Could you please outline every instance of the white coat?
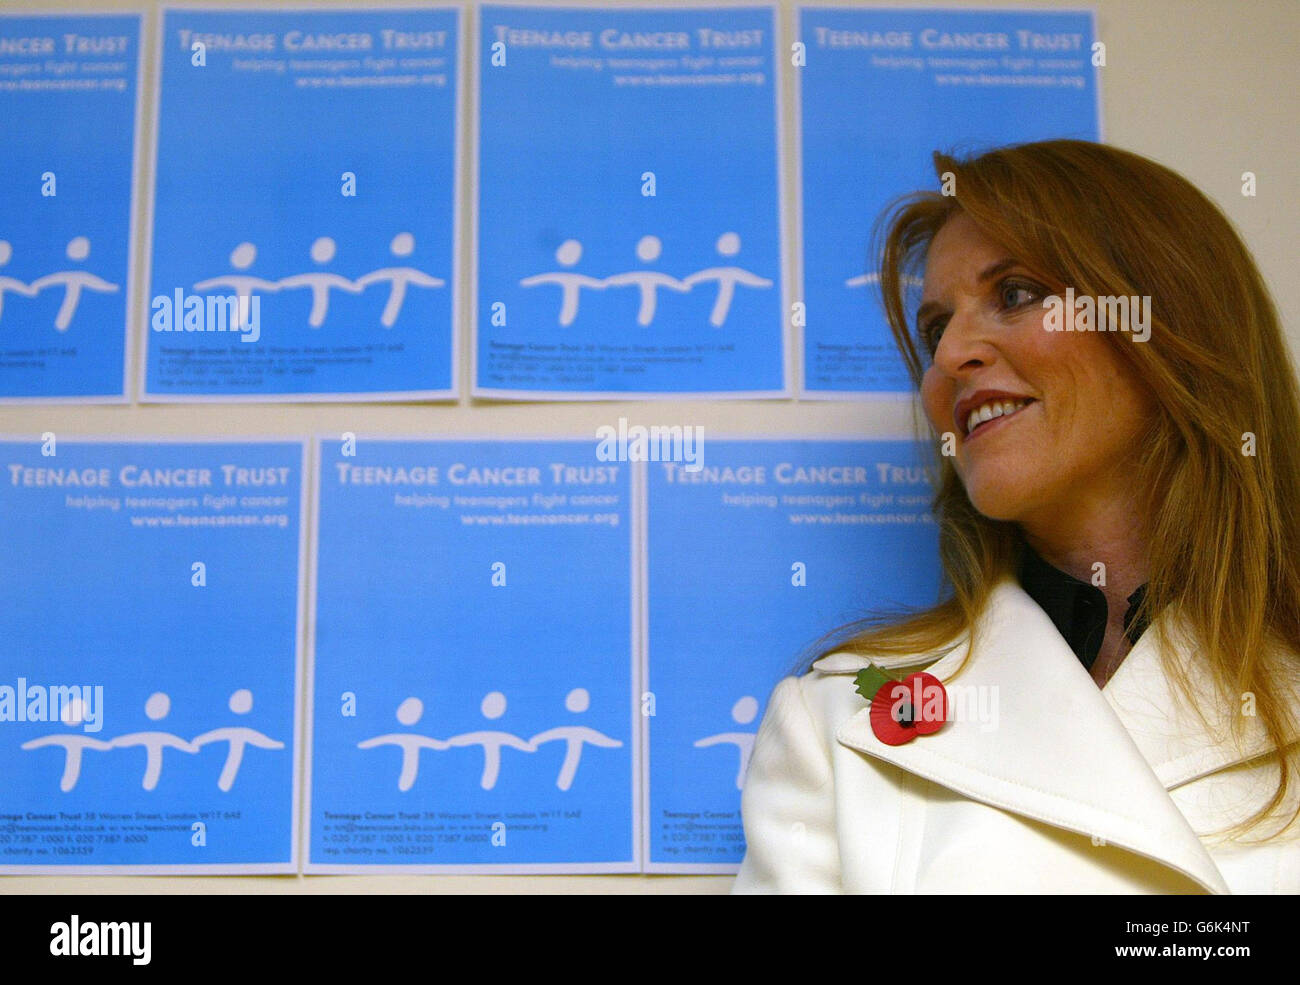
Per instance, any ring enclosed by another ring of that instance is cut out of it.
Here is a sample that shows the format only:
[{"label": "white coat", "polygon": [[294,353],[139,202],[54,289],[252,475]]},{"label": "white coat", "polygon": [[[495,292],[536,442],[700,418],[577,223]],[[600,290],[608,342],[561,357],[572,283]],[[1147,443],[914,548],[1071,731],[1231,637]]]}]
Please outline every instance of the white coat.
[{"label": "white coat", "polygon": [[[927,670],[945,683],[952,707],[945,727],[899,746],[885,745],[872,732],[867,701],[855,688],[855,675],[868,662],[850,653],[830,653],[802,677],[787,677],[775,687],[758,731],[741,798],[747,850],[732,892],[868,893],[1300,893],[1300,822],[1283,839],[1247,847],[1211,837],[1212,828],[1246,817],[1273,788],[1277,768],[1249,761],[1267,747],[1259,720],[1246,716],[1252,731],[1241,749],[1223,735],[1235,707],[1209,715],[1208,729],[1175,695],[1160,663],[1151,626],[1100,690],[1042,609],[1008,575],[994,587],[973,658],[958,678],[951,676],[970,648],[963,638]],[[1195,651],[1186,630],[1161,613],[1156,621],[1171,628],[1179,660]],[[926,656],[874,660],[883,667],[918,666]]]}]

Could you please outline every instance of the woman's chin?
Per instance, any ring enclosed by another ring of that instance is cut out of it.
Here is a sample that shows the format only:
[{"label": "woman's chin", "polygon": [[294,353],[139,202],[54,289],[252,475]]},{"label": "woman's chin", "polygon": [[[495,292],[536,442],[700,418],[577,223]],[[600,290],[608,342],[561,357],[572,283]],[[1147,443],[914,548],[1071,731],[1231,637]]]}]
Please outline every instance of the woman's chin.
[{"label": "woman's chin", "polygon": [[1002,521],[1014,521],[1023,515],[1026,504],[1021,488],[1013,482],[987,482],[968,483],[966,487],[968,497],[977,511],[988,519]]}]

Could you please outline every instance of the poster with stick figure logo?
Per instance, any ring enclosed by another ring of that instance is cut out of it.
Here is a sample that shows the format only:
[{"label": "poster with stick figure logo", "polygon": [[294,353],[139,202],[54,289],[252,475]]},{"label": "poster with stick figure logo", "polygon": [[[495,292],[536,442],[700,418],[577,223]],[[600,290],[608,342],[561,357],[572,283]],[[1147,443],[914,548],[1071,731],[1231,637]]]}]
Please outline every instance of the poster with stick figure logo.
[{"label": "poster with stick figure logo", "polygon": [[653,7],[591,9],[487,5],[481,8],[475,77],[479,87],[474,374],[474,396],[543,399],[671,398],[685,396],[744,398],[787,395],[784,340],[787,311],[783,294],[779,136],[780,65],[773,7]]},{"label": "poster with stick figure logo", "polygon": [[[1101,139],[1094,15],[1089,11],[899,9],[804,6],[791,10],[791,30],[804,50],[806,64],[795,72],[800,149],[800,277],[807,313],[802,342],[803,394],[812,399],[859,399],[881,392],[905,396],[913,388],[884,317],[872,241],[872,225],[894,198],[918,191],[960,196],[960,190],[936,177],[932,156],[937,149],[960,157],[1004,145],[1056,138]],[[920,284],[914,273],[906,291]]]},{"label": "poster with stick figure logo", "polygon": [[645,691],[642,700],[647,798],[643,824],[647,872],[735,872],[746,847],[740,809],[746,772],[767,697],[780,679],[791,674],[819,637],[880,607],[933,604],[938,598],[937,528],[931,519],[927,450],[911,441],[712,439],[703,469],[693,474],[674,462],[647,463],[645,563]]},{"label": "poster with stick figure logo", "polygon": [[308,826],[308,872],[440,871],[541,872],[636,871],[637,784],[633,644],[633,478],[630,464],[597,462],[592,441],[508,439],[397,440],[356,436],[354,440],[320,439]]},{"label": "poster with stick figure logo", "polygon": [[455,396],[456,230],[459,9],[165,10],[160,34],[156,184],[153,203],[149,303],[141,330],[146,344],[141,397],[148,401],[251,400],[387,400]]},{"label": "poster with stick figure logo", "polygon": [[301,441],[83,440],[49,436],[0,443],[0,621],[0,872],[277,873],[297,872],[299,618],[305,545],[301,523],[306,447]]},{"label": "poster with stick figure logo", "polygon": [[0,114],[7,140],[0,162],[0,402],[72,401],[105,403],[126,401],[128,313],[133,310],[133,185],[138,143],[141,15],[32,15],[0,12]]}]

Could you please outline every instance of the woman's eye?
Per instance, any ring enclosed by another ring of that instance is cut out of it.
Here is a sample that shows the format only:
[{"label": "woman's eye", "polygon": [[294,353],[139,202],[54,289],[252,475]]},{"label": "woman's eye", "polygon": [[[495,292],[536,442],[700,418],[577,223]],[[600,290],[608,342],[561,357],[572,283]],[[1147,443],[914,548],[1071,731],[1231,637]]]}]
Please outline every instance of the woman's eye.
[{"label": "woman's eye", "polygon": [[945,321],[940,318],[936,318],[927,323],[922,334],[923,341],[931,357],[933,357],[935,353],[944,329]]},{"label": "woman's eye", "polygon": [[1006,283],[1001,288],[1001,300],[1006,308],[1015,308],[1027,303],[1031,300],[1039,297],[1039,292],[1034,288],[1028,285],[1013,283]]},{"label": "woman's eye", "polygon": [[[1044,296],[1044,290],[1033,284],[1007,281],[998,287],[999,299],[1004,309],[1012,310],[1036,303]],[[947,316],[938,316],[922,326],[920,334],[921,339],[931,358],[935,355],[946,326]]]}]

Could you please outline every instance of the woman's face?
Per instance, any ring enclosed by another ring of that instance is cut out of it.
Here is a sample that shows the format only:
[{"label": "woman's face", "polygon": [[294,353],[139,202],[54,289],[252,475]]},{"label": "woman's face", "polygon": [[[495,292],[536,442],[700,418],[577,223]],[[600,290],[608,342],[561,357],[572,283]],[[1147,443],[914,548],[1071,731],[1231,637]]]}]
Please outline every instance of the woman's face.
[{"label": "woman's face", "polygon": [[[973,504],[984,516],[1044,529],[1065,520],[1077,522],[1101,508],[1132,499],[1132,468],[1127,465],[1155,407],[1150,397],[1108,339],[1095,332],[1058,332],[1045,329],[1047,285],[983,234],[963,211],[956,211],[937,233],[928,250],[922,302],[917,316],[922,340],[934,353],[920,392],[933,430],[955,434],[955,467]],[[982,407],[981,418],[989,416],[992,399],[1004,413],[968,430],[970,410]],[[1119,344],[1137,344],[1125,333]]]}]

